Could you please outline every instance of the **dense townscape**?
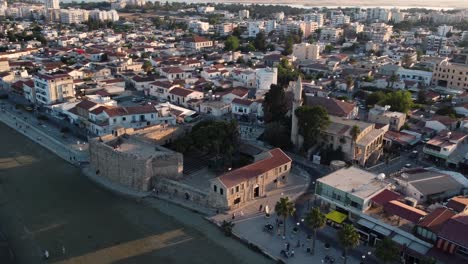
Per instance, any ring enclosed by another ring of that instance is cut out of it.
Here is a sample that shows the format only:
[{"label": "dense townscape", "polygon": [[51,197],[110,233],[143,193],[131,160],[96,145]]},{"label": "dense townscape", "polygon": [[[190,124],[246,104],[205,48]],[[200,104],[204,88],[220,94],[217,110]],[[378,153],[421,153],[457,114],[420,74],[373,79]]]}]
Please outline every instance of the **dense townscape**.
[{"label": "dense townscape", "polygon": [[[114,193],[150,207],[161,201],[197,212],[226,235],[225,240],[238,240],[270,261],[280,263],[468,263],[468,56],[468,9],[432,10],[421,8],[303,8],[275,5],[214,4],[125,0],[103,2],[13,1],[0,0],[0,121],[53,153],[80,170],[82,176]],[[157,249],[162,238],[145,242],[138,240],[103,250],[96,244],[94,253],[73,253],[74,239],[66,245],[62,234],[37,240],[24,224],[24,236],[34,242],[31,257],[49,263],[112,263]],[[0,263],[27,263],[7,241],[23,234],[0,233]],[[9,156],[1,156],[0,164],[0,200],[9,200],[8,183]],[[217,260],[193,263],[221,263],[221,257]],[[181,236],[179,243],[191,240]]]}]

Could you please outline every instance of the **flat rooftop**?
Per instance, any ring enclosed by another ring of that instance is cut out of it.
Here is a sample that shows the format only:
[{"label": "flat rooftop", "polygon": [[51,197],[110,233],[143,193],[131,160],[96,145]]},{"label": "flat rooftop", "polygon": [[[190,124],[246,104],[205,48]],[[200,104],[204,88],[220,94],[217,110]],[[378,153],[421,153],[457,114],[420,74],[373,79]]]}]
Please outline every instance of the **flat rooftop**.
[{"label": "flat rooftop", "polygon": [[124,135],[112,141],[105,143],[114,148],[114,151],[130,154],[135,156],[140,159],[149,159],[149,158],[168,154],[170,151],[166,149],[155,144],[149,144],[149,142],[141,140],[133,136]]},{"label": "flat rooftop", "polygon": [[348,168],[344,168],[331,173],[317,180],[322,183],[333,187],[340,190],[351,194],[362,199],[365,199],[382,190],[391,185],[385,181],[379,180],[377,179],[377,175],[367,171],[352,166]]}]

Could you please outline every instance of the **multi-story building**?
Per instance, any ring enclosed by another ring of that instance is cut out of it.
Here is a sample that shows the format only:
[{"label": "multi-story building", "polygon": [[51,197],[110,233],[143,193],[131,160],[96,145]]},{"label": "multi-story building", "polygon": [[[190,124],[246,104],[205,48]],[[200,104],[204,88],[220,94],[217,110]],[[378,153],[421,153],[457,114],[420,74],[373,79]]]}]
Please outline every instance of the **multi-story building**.
[{"label": "multi-story building", "polygon": [[371,41],[380,43],[385,42],[389,40],[392,34],[393,30],[393,26],[385,24],[386,23],[374,23],[370,25],[371,35]]},{"label": "multi-story building", "polygon": [[262,21],[251,21],[253,22],[248,22],[247,28],[248,36],[252,38],[257,36],[257,34],[264,30],[264,22]]},{"label": "multi-story building", "polygon": [[[367,164],[376,162],[382,153],[383,145],[383,138],[386,131],[384,128],[377,129],[374,123],[369,123],[356,120],[345,119],[331,115],[330,116],[330,124],[324,132],[323,142],[335,150],[341,149],[345,157],[345,159],[359,164],[364,167]],[[359,128],[359,132],[356,138],[354,139],[351,131],[355,125]]]},{"label": "multi-story building", "polygon": [[335,43],[341,40],[343,37],[344,32],[343,29],[337,28],[323,28],[321,32],[320,33],[320,41],[325,42]]},{"label": "multi-story building", "polygon": [[200,50],[205,48],[209,48],[213,46],[213,41],[210,40],[206,38],[199,36],[195,36],[191,37],[184,39],[181,43],[184,47],[196,50]]},{"label": "multi-story building", "polygon": [[450,62],[448,58],[447,58],[434,66],[432,80],[432,84],[443,87],[462,89],[468,89],[468,64],[456,63]]},{"label": "multi-story building", "polygon": [[370,110],[368,116],[368,121],[374,123],[389,125],[390,130],[396,131],[400,131],[401,127],[405,124],[406,120],[406,114],[398,112],[389,111],[390,107],[391,106],[387,106],[383,107],[378,105],[374,105],[376,106]]},{"label": "multi-story building", "polygon": [[332,209],[343,209],[348,212],[357,215],[369,209],[372,204],[371,199],[391,186],[391,184],[377,177],[377,175],[362,169],[352,166],[347,168],[343,168],[318,179],[315,188],[315,192],[322,202],[329,203]]},{"label": "multi-story building", "polygon": [[368,16],[368,20],[375,21],[383,22],[386,23],[390,20],[391,16],[391,11],[387,9],[383,8],[369,8],[367,12]]},{"label": "multi-story building", "polygon": [[438,36],[446,37],[447,34],[453,30],[453,26],[441,25],[442,26],[438,26],[437,31]]},{"label": "multi-story building", "polygon": [[46,10],[47,9],[60,9],[60,1],[58,0],[45,0],[44,2]]},{"label": "multi-story building", "polygon": [[443,47],[447,45],[447,39],[445,36],[441,36],[432,35],[428,36],[427,36],[424,41],[424,46],[425,50],[433,50],[438,51]]},{"label": "multi-story building", "polygon": [[113,10],[107,11],[95,9],[96,10],[89,11],[89,18],[94,20],[103,21],[117,21],[119,20],[119,16],[117,12],[118,11]]},{"label": "multi-story building", "polygon": [[264,68],[260,69],[256,69],[255,71],[256,87],[257,90],[262,90],[269,91],[272,84],[277,84],[277,79],[278,69],[276,68]]},{"label": "multi-story building", "polygon": [[467,134],[460,132],[454,132],[443,130],[438,135],[427,142],[424,147],[423,152],[428,158],[445,165],[453,167],[457,167],[463,159],[467,152],[468,146],[465,142]]},{"label": "multi-story building", "polygon": [[207,34],[210,28],[210,24],[208,22],[196,21],[190,21],[188,24],[188,29],[193,32],[197,34]]},{"label": "multi-story building", "polygon": [[75,98],[75,94],[73,78],[67,74],[36,74],[34,77],[34,87],[36,95],[36,102],[42,105],[49,105],[64,102]]},{"label": "multi-story building", "polygon": [[264,26],[265,33],[267,34],[276,29],[277,27],[277,21],[275,20],[267,20],[269,21],[265,21]]},{"label": "multi-story building", "polygon": [[286,184],[291,169],[292,161],[281,149],[277,148],[260,155],[259,159],[254,163],[226,173],[210,181],[211,190],[210,197],[211,204],[215,207],[227,209],[239,208],[243,206],[248,202],[268,195],[269,193]]},{"label": "multi-story building", "polygon": [[408,81],[413,81],[417,82],[421,85],[428,86],[431,84],[433,74],[432,72],[419,70],[407,69],[400,67],[395,73],[401,80]]},{"label": "multi-story building", "polygon": [[239,13],[239,18],[243,19],[245,18],[249,18],[250,14],[249,10],[240,10]]},{"label": "multi-story building", "polygon": [[304,16],[305,20],[305,21],[316,22],[318,27],[322,27],[324,23],[324,15],[319,13],[313,13],[311,14],[307,14]]},{"label": "multi-story building", "polygon": [[234,29],[234,24],[232,23],[221,23],[223,24],[219,24],[216,26],[216,30],[217,34],[218,34],[222,36],[226,36],[231,35]]},{"label": "multi-story building", "polygon": [[293,56],[295,56],[297,60],[302,61],[312,60],[316,60],[319,58],[320,46],[317,44],[302,43],[298,44],[294,44],[293,47]]},{"label": "multi-story building", "polygon": [[331,25],[335,27],[350,23],[350,17],[346,15],[342,14],[338,14],[340,15],[335,15],[331,17]]},{"label": "multi-story building", "polygon": [[89,17],[89,13],[87,10],[77,9],[62,9],[60,12],[60,19],[61,23],[68,24],[77,24],[82,23],[88,21]]},{"label": "multi-story building", "polygon": [[279,13],[274,13],[273,16],[275,20],[280,21],[284,20],[285,16],[284,12],[277,12]]}]

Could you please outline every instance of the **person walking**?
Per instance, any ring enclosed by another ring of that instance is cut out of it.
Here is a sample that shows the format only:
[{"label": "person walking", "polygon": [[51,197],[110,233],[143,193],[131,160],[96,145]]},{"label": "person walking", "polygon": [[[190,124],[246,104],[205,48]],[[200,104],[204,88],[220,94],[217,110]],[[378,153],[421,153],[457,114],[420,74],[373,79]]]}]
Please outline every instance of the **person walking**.
[{"label": "person walking", "polygon": [[259,207],[259,212],[261,212],[263,208],[263,205],[261,203]]}]

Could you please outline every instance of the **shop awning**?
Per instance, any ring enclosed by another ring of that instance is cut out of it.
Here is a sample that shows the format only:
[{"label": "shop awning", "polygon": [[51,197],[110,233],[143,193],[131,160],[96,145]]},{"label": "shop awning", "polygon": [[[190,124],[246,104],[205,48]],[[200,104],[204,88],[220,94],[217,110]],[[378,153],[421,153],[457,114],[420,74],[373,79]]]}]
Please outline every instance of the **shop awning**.
[{"label": "shop awning", "polygon": [[332,211],[326,215],[326,218],[336,223],[340,224],[344,222],[345,219],[346,221],[347,215],[342,213],[335,210],[333,211]]}]

